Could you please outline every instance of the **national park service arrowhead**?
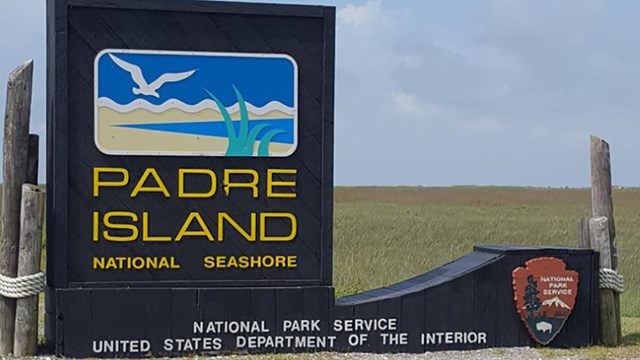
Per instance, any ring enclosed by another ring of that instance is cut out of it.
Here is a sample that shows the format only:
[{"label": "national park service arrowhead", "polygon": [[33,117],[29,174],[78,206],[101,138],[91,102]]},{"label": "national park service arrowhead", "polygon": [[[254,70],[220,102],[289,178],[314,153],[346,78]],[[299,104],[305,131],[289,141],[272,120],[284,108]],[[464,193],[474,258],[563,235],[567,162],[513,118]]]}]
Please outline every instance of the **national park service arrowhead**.
[{"label": "national park service arrowhead", "polygon": [[542,257],[528,260],[523,267],[516,268],[513,272],[513,284],[516,308],[530,335],[537,342],[543,345],[549,344],[559,332],[570,315],[574,307],[578,289],[579,276],[577,272],[566,269],[566,263],[561,259],[550,257]]}]

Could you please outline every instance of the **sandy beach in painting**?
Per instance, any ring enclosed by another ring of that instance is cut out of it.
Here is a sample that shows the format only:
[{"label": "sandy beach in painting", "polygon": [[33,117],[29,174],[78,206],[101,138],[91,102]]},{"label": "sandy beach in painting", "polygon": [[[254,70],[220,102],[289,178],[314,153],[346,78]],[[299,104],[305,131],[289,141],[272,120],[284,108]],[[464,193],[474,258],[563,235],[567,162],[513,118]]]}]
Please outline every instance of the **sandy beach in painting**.
[{"label": "sandy beach in painting", "polygon": [[[143,152],[148,154],[173,152],[177,155],[194,155],[199,154],[224,155],[229,141],[226,137],[210,136],[199,136],[169,132],[126,128],[121,125],[142,124],[147,124],[207,122],[218,121],[223,122],[222,114],[212,104],[202,104],[187,106],[181,103],[167,103],[162,106],[154,106],[143,104],[120,105],[111,103],[104,104],[96,109],[99,121],[96,125],[96,142],[105,152],[134,152],[138,153]],[[281,105],[274,105],[258,108],[248,105],[249,121],[258,121],[266,119],[280,119],[292,117],[292,111]],[[272,142],[269,146],[269,152],[287,152],[295,145]],[[237,104],[227,109],[234,120],[238,120],[241,116]],[[254,145],[255,152],[259,143],[257,140]]]}]

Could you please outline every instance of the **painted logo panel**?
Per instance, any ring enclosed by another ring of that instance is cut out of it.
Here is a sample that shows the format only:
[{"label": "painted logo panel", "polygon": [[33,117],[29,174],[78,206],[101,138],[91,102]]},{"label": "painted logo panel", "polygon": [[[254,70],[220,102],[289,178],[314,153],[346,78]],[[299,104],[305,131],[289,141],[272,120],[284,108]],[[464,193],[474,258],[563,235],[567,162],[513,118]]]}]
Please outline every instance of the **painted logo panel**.
[{"label": "painted logo panel", "polygon": [[158,51],[123,50],[110,49],[100,52],[95,59],[95,144],[103,153],[117,155],[245,156],[284,157],[293,153],[297,146],[298,113],[297,108],[297,66],[295,60],[286,55],[272,54],[195,53]]},{"label": "painted logo panel", "polygon": [[550,257],[543,257],[529,260],[525,263],[525,267],[518,267],[513,272],[513,283],[516,308],[530,335],[537,342],[544,345],[548,345],[559,332],[573,310],[578,290],[579,274],[575,271],[567,270],[565,262],[561,259]]}]

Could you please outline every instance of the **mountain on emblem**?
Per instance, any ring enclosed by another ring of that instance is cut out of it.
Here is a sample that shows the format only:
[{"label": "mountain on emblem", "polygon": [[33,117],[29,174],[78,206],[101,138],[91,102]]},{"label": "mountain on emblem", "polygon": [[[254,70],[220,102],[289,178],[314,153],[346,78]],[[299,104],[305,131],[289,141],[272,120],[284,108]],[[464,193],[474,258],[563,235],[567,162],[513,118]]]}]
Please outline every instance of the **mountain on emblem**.
[{"label": "mountain on emblem", "polygon": [[578,272],[567,270],[564,260],[550,257],[543,257],[528,260],[523,267],[516,268],[513,273],[514,298],[519,315],[532,338],[537,342],[544,345],[549,344],[560,331],[573,310],[578,290],[578,283],[579,277]]},{"label": "mountain on emblem", "polygon": [[567,309],[571,309],[568,305],[563,302],[560,298],[556,297],[553,298],[548,300],[543,301],[542,304],[544,306],[554,306]]}]

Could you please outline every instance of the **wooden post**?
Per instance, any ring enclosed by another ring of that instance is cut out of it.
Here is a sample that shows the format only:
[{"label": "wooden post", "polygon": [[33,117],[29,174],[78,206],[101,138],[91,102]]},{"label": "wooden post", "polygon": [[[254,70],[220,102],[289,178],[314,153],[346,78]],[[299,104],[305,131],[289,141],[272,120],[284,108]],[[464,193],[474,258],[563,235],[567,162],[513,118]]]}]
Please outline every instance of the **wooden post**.
[{"label": "wooden post", "polygon": [[588,219],[581,217],[578,222],[577,241],[577,246],[580,248],[591,248],[589,232]]},{"label": "wooden post", "polygon": [[26,179],[26,183],[36,185],[38,185],[38,176],[39,154],[39,136],[35,134],[29,134],[28,143],[27,171]]},{"label": "wooden post", "polygon": [[[611,261],[611,269],[617,270],[618,266],[617,256],[615,223],[612,196],[612,188],[610,158],[609,144],[605,141],[593,135],[590,138],[591,183],[592,209],[592,217],[598,217],[602,216],[608,219]],[[622,339],[619,293],[614,293],[615,312],[615,316],[617,320],[617,338]]]},{"label": "wooden post", "polygon": [[[0,246],[0,273],[6,276],[13,277],[17,276],[18,250],[20,223],[21,189],[26,179],[27,153],[32,86],[33,62],[30,60],[20,65],[9,75],[4,130],[4,151],[3,162],[4,168],[2,210],[2,242]],[[0,355],[12,353],[13,349],[16,305],[15,299],[0,296]]]},{"label": "wooden post", "polygon": [[[21,222],[19,253],[18,276],[32,275],[40,272],[41,263],[42,231],[44,215],[45,194],[37,185],[23,184],[22,191]],[[19,357],[36,355],[38,334],[38,294],[29,297],[17,299],[14,347],[14,356]]]},{"label": "wooden post", "polygon": [[[600,339],[603,346],[618,346],[620,338],[618,336],[617,329],[620,319],[615,316],[615,312],[614,291],[610,289],[604,289],[600,288],[600,302],[599,306],[600,312]],[[600,268],[607,268],[611,269],[612,263],[611,264],[610,244],[608,218],[604,217],[594,217],[589,220],[590,236],[593,249],[599,251],[600,264]]]}]

